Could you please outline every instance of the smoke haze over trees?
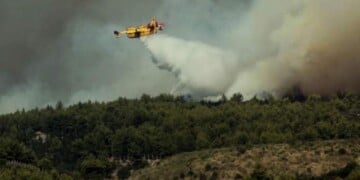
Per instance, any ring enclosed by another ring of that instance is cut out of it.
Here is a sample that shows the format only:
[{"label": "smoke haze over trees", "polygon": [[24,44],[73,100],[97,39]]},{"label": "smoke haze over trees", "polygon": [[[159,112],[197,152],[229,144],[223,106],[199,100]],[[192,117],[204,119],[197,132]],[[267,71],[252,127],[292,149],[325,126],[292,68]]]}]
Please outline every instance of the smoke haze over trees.
[{"label": "smoke haze over trees", "polygon": [[[296,85],[305,94],[319,94],[328,95],[340,91],[359,91],[360,45],[358,32],[360,25],[359,1],[355,0],[340,1],[336,0],[330,2],[325,0],[314,1],[308,0],[241,1],[233,0],[220,1],[214,0],[183,1],[171,0],[129,1],[72,1],[66,0],[61,2],[40,0],[35,3],[19,0],[19,1],[0,1],[0,33],[4,36],[0,42],[0,112],[9,112],[21,108],[30,108],[56,102],[60,100],[67,104],[90,99],[97,100],[110,100],[120,96],[138,97],[143,93],[154,95],[174,90],[180,93],[187,93],[202,96],[225,94],[229,97],[240,91],[247,100],[259,92],[265,91],[279,97]],[[141,41],[124,39],[117,40],[110,34],[114,30],[147,22],[154,14],[167,25],[163,36],[149,37],[158,47],[149,47],[150,53]],[[183,47],[191,43],[202,57],[193,56],[193,52],[183,49],[188,58],[178,58],[180,62],[196,62],[198,64],[176,67],[176,71],[170,69],[172,76],[166,71],[159,71],[152,61],[152,55],[157,52],[168,56],[154,58],[167,63],[174,59],[167,55],[176,52],[176,47],[168,47],[163,37],[174,38]],[[214,59],[213,53],[214,48],[227,56]],[[237,59],[229,64],[227,59]],[[208,69],[215,72],[208,72],[206,67],[215,67]],[[198,44],[205,48],[198,48]]]}]

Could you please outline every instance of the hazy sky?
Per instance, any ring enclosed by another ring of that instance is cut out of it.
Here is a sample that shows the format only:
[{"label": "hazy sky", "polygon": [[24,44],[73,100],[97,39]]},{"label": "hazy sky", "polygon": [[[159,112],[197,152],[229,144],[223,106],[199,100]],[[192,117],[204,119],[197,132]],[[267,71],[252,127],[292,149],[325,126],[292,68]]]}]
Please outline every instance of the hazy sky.
[{"label": "hazy sky", "polygon": [[[93,0],[81,1],[65,0],[61,1],[47,0],[39,0],[32,2],[25,0],[0,0],[0,32],[2,36],[0,40],[0,113],[9,112],[23,108],[27,109],[61,101],[67,104],[90,100],[109,101],[121,96],[133,98],[145,93],[153,95],[170,92],[175,89],[180,92],[203,96],[225,94],[229,96],[238,91],[248,98],[260,92],[267,91],[278,97],[296,85],[306,94],[314,93],[328,95],[340,90],[359,91],[360,63],[360,14],[357,7],[360,7],[360,0],[271,0],[144,0],[140,1],[122,0],[97,1]],[[118,40],[112,36],[112,31],[148,22],[154,15],[166,24],[166,30],[159,36],[154,36],[143,41],[124,38]],[[166,70],[159,68],[161,64],[167,66]]]},{"label": "hazy sky", "polygon": [[[46,0],[39,0],[32,2],[25,0],[10,1],[0,0],[0,32],[2,36],[0,43],[0,112],[7,112],[22,108],[30,108],[60,101],[66,104],[89,99],[106,100],[113,100],[120,96],[137,97],[143,93],[155,95],[161,93],[169,93],[177,82],[173,75],[166,71],[159,70],[151,61],[150,54],[140,40],[115,39],[112,34],[113,30],[146,23],[155,15],[167,25],[166,33],[180,38],[207,41],[211,43],[216,43],[219,22],[228,23],[224,18],[231,16],[224,10],[238,11],[242,8],[243,2],[232,0],[220,3],[214,0],[179,1],[175,0],[151,0],[133,1],[129,0],[85,1],[78,1],[66,0],[62,1]],[[213,38],[209,39],[209,33],[214,34]]]}]

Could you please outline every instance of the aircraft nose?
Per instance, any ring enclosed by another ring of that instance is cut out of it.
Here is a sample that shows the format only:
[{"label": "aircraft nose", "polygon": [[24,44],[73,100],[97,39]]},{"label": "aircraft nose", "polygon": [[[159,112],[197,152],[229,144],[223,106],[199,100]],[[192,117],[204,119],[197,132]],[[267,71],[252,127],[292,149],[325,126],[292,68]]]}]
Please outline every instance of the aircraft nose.
[{"label": "aircraft nose", "polygon": [[112,32],[116,35],[119,35],[119,32],[117,31]]}]

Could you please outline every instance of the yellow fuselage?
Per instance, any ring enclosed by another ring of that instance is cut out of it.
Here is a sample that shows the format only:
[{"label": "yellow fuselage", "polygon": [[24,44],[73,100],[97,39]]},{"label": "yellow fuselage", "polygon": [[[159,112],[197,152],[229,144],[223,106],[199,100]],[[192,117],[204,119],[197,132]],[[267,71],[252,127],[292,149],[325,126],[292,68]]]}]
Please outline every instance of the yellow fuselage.
[{"label": "yellow fuselage", "polygon": [[141,26],[137,27],[130,27],[126,29],[126,32],[125,32],[128,38],[137,38],[150,35],[155,33],[156,31],[151,29],[146,26]]}]

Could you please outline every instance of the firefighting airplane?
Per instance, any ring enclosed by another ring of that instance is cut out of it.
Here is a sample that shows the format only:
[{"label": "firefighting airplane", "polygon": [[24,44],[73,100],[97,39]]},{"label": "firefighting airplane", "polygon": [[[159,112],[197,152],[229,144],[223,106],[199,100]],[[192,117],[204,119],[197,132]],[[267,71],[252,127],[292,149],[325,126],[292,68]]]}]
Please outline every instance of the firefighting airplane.
[{"label": "firefighting airplane", "polygon": [[128,27],[126,30],[122,31],[114,31],[114,34],[118,39],[122,34],[127,35],[128,38],[139,38],[144,36],[148,36],[157,33],[158,30],[162,31],[165,25],[161,22],[157,22],[156,17],[153,17],[151,21],[146,25],[141,25],[137,27]]}]

